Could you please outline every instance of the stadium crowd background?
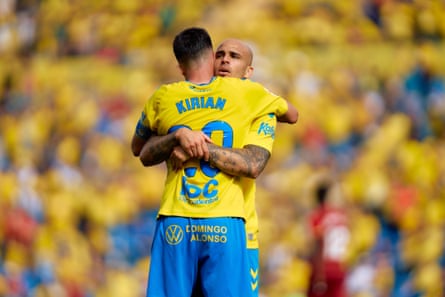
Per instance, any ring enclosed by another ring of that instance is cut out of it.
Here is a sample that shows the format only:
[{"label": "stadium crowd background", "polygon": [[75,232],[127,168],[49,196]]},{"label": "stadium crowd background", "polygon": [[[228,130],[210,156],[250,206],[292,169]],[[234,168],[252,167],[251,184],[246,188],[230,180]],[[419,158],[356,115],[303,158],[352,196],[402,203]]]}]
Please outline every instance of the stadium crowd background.
[{"label": "stadium crowd background", "polygon": [[410,296],[444,296],[445,150],[445,2],[437,0],[375,0],[321,1],[272,0],[250,1],[189,0],[179,1],[96,0],[1,0],[0,8],[0,296],[127,297],[144,296],[154,221],[165,174],[163,165],[145,169],[131,154],[129,143],[143,103],[160,83],[181,79],[172,54],[171,41],[175,33],[185,27],[197,25],[208,29],[216,44],[229,36],[248,40],[254,47],[255,79],[292,101],[301,114],[296,126],[279,124],[272,160],[258,181],[258,202],[262,274],[261,295],[271,297],[304,297],[309,275],[306,216],[314,206],[313,189],[319,180],[328,176],[336,181],[334,200],[345,209],[352,223],[351,240],[348,250],[349,277],[348,290],[353,297]]}]

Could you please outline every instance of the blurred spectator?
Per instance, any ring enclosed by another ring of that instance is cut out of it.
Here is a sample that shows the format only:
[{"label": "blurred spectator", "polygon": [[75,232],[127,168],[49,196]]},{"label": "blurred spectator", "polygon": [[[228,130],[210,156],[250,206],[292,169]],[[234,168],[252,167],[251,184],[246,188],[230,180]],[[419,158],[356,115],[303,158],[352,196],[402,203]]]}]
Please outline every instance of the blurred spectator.
[{"label": "blurred spectator", "polygon": [[309,223],[313,239],[310,258],[311,268],[312,269],[308,291],[308,297],[328,296],[331,297],[347,297],[346,280],[347,274],[346,257],[351,235],[349,227],[350,223],[346,212],[342,209],[334,206],[330,198],[332,194],[330,181],[324,181],[316,186],[315,193],[316,207],[309,217]]},{"label": "blurred spectator", "polygon": [[[206,27],[216,40],[230,36],[250,40],[255,46],[257,80],[267,84],[270,89],[288,97],[300,111],[299,125],[293,128],[281,126],[274,147],[275,153],[258,184],[258,207],[262,232],[261,269],[265,272],[260,294],[265,297],[303,296],[308,286],[309,262],[305,256],[310,251],[305,220],[311,209],[312,178],[325,170],[334,172],[344,191],[350,228],[350,243],[347,250],[347,289],[351,296],[391,297],[442,296],[445,270],[444,226],[445,222],[445,109],[445,4],[442,0],[420,1],[391,0],[323,1],[265,0],[252,5],[251,1],[175,1],[116,0],[112,1],[0,0],[0,296],[86,296],[144,296],[155,210],[161,195],[165,167],[145,169],[129,155],[129,139],[141,105],[159,84],[181,77],[170,51],[171,34],[194,23]],[[276,160],[293,153],[292,158],[283,163]]]}]

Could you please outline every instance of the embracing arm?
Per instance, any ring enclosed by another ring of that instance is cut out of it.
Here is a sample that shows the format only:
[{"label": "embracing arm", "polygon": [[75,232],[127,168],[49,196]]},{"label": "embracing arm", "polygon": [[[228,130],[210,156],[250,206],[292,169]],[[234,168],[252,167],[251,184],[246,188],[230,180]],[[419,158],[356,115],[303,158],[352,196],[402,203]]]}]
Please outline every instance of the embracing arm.
[{"label": "embracing arm", "polygon": [[253,178],[257,178],[264,169],[271,155],[272,146],[274,139],[276,123],[276,117],[269,114],[261,116],[253,121],[246,138],[243,148],[228,148],[218,147],[214,145],[208,145],[210,154],[209,162],[213,166],[225,173],[235,176],[239,176]]},{"label": "embracing arm", "polygon": [[150,137],[150,139],[146,141],[142,148],[140,153],[139,158],[141,162],[144,166],[153,166],[159,164],[168,159],[174,147],[178,145],[178,141],[173,132],[169,134],[164,136],[159,136],[155,135]]},{"label": "embracing arm", "polygon": [[298,121],[299,115],[298,111],[288,100],[287,102],[288,106],[288,110],[287,111],[284,115],[278,116],[277,117],[278,122],[288,123],[290,124],[294,124]]},{"label": "embracing arm", "polygon": [[257,178],[264,169],[270,157],[270,152],[262,147],[254,145],[246,145],[243,149],[229,148],[223,148],[212,144],[208,144],[210,156],[209,159],[210,164],[227,174],[252,178]]},{"label": "embracing arm", "polygon": [[[223,172],[230,175],[243,177],[256,178],[259,176],[265,167],[270,157],[270,152],[262,147],[254,145],[246,145],[243,149],[225,148],[212,144],[208,144],[209,154],[209,163]],[[192,158],[180,147],[178,146],[173,149],[170,159],[173,167],[176,170],[183,168],[185,163]]]},{"label": "embracing arm", "polygon": [[208,153],[207,143],[211,141],[209,137],[200,131],[193,131],[187,128],[181,128],[173,132],[163,136],[152,135],[144,144],[140,152],[139,158],[144,166],[152,166],[161,163],[169,158],[173,150],[177,146],[181,146],[188,155],[195,158],[202,158],[206,160],[209,158]]},{"label": "embracing arm", "polygon": [[134,156],[137,157],[139,156],[145,143],[146,143],[146,139],[145,139],[141,137],[136,134],[134,134],[131,143],[131,149]]},{"label": "embracing arm", "polygon": [[145,134],[149,138],[141,137],[136,132],[133,136],[131,143],[131,148],[132,152],[135,157],[139,157],[141,161],[144,166],[149,166],[156,165],[162,162],[167,159],[173,147],[178,144],[177,140],[174,133],[164,136],[158,136],[154,134],[150,132]]},{"label": "embracing arm", "polygon": [[[254,121],[249,131],[248,136],[245,140],[246,145],[242,148],[233,148],[223,147],[209,143],[206,144],[209,152],[209,158],[204,160],[209,162],[211,166],[215,167],[227,174],[242,177],[257,178],[264,169],[271,155],[271,150],[275,132],[276,120],[276,116],[264,115]],[[178,170],[184,167],[185,163],[193,157],[177,145],[172,152],[170,159],[173,169]],[[265,130],[261,127],[268,127]]]}]

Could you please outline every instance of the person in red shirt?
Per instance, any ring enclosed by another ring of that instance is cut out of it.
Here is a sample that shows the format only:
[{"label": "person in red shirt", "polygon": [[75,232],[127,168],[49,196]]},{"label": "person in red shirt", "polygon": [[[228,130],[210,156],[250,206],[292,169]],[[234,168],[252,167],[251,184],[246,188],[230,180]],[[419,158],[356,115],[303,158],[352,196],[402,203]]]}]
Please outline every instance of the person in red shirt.
[{"label": "person in red shirt", "polygon": [[330,182],[322,182],[317,187],[315,191],[317,206],[309,217],[310,232],[312,237],[313,248],[311,249],[310,262],[312,270],[308,290],[308,297],[347,297],[347,293],[345,287],[345,280],[347,274],[345,264],[345,258],[350,237],[350,231],[348,227],[348,219],[344,210],[340,208],[332,206],[328,201],[330,190],[332,186]]}]

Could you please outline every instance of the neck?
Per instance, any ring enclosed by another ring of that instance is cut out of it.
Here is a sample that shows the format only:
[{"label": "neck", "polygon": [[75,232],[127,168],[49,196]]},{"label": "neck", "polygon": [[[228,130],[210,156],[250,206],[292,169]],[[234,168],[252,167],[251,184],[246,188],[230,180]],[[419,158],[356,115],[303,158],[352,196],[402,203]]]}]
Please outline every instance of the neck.
[{"label": "neck", "polygon": [[195,69],[190,69],[186,74],[185,76],[187,80],[195,84],[204,84],[210,82],[212,78],[214,75],[213,71],[213,67],[209,67],[208,69],[203,67],[199,67]]}]

